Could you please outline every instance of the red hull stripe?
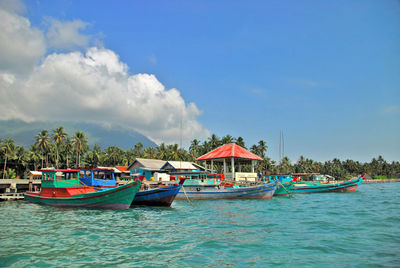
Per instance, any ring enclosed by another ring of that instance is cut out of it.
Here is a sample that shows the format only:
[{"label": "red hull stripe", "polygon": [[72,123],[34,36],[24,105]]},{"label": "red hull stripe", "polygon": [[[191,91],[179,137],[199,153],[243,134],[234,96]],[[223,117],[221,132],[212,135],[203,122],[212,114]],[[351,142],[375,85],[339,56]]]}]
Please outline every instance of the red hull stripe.
[{"label": "red hull stripe", "polygon": [[70,199],[76,200],[80,200],[91,199],[100,197],[108,195],[112,193],[118,192],[132,187],[137,185],[138,183],[139,182],[134,182],[136,183],[129,184],[123,187],[110,191],[106,193],[102,193],[100,194],[87,197],[74,198],[73,196],[64,198],[45,197],[37,195],[34,195],[27,193],[24,194],[29,196],[40,199],[59,200],[72,200]]}]

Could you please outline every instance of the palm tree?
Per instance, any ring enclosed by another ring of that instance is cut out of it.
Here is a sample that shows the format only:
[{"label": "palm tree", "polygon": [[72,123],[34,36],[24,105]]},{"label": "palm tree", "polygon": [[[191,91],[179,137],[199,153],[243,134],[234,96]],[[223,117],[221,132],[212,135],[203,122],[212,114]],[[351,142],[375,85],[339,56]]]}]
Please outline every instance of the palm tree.
[{"label": "palm tree", "polygon": [[200,145],[200,141],[196,139],[194,139],[191,143],[190,148],[189,146],[189,151],[191,158],[192,161],[196,159],[199,155],[200,149],[201,151]]},{"label": "palm tree", "polygon": [[236,140],[236,142],[235,143],[240,146],[246,149],[244,140],[240,135]]},{"label": "palm tree", "polygon": [[32,144],[29,151],[29,157],[32,165],[32,161],[33,163],[34,170],[37,170],[37,167],[40,162],[41,158],[42,159],[40,154],[38,145],[36,144]]},{"label": "palm tree", "polygon": [[28,164],[30,160],[30,155],[28,151],[26,151],[24,147],[20,146],[19,145],[16,149],[16,154],[15,154],[18,165],[17,164],[16,169],[17,175],[20,175],[18,176],[23,177],[25,171]]},{"label": "palm tree", "polygon": [[210,138],[209,137],[209,142],[212,150],[220,146],[220,142],[221,143],[219,138],[216,134],[212,134]]},{"label": "palm tree", "polygon": [[42,166],[41,166],[43,169],[43,159],[45,153],[46,155],[46,168],[48,164],[48,159],[47,155],[49,150],[50,144],[50,140],[49,135],[47,130],[43,129],[40,133],[35,136],[36,142],[36,143],[41,151],[42,153]]},{"label": "palm tree", "polygon": [[143,151],[143,144],[141,142],[137,142],[139,143],[135,144],[134,148],[135,156],[138,157],[142,156],[143,154],[142,149]]},{"label": "palm tree", "polygon": [[78,168],[80,165],[80,158],[81,154],[85,152],[88,148],[88,140],[84,132],[80,131],[77,131],[74,135],[72,139],[73,146],[76,153],[76,164]]},{"label": "palm tree", "polygon": [[72,142],[70,138],[66,137],[65,139],[63,149],[64,147],[64,153],[66,157],[66,166],[68,169],[69,165],[69,155],[73,148],[73,146]]},{"label": "palm tree", "polygon": [[64,141],[67,136],[67,134],[62,126],[60,126],[53,130],[53,134],[52,137],[56,145],[56,168],[58,168],[59,156],[59,150],[62,145],[63,145]]},{"label": "palm tree", "polygon": [[250,147],[250,151],[254,154],[259,155],[259,149],[257,145],[253,145]]},{"label": "palm tree", "polygon": [[122,162],[123,150],[120,148],[114,145],[107,148],[105,152],[109,160],[113,160],[107,162],[107,166],[108,165],[112,164],[110,165],[114,166],[119,163]]},{"label": "palm tree", "polygon": [[4,163],[3,176],[3,180],[5,177],[6,171],[7,159],[13,159],[15,156],[15,145],[13,140],[11,139],[6,139],[1,145],[1,151],[3,152],[4,156]]},{"label": "palm tree", "polygon": [[161,143],[157,148],[157,158],[159,159],[166,160],[166,155],[167,157],[168,150],[165,144],[166,143]]},{"label": "palm tree", "polygon": [[224,136],[221,141],[222,144],[229,144],[234,142],[234,138],[230,135],[228,134]]},{"label": "palm tree", "polygon": [[265,141],[264,140],[260,140],[258,143],[258,147],[257,145],[258,149],[259,155],[261,158],[265,158],[265,155],[268,147]]},{"label": "palm tree", "polygon": [[157,155],[157,150],[153,147],[146,147],[144,151],[145,156],[146,158],[155,159]]}]

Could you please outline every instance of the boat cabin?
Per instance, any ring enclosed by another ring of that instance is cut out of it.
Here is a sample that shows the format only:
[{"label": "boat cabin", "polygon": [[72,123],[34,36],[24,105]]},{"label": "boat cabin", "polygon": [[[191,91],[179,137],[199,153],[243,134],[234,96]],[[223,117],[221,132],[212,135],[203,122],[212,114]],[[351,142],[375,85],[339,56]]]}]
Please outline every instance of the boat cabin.
[{"label": "boat cabin", "polygon": [[83,184],[90,186],[114,187],[117,185],[114,173],[114,169],[110,168],[81,168],[80,171],[81,178],[80,179]]}]

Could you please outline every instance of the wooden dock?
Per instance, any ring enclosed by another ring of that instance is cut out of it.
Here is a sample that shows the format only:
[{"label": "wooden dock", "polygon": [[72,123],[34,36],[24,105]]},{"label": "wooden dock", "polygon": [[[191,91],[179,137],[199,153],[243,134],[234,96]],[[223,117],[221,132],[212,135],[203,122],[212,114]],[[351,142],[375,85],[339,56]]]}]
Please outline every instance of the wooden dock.
[{"label": "wooden dock", "polygon": [[0,195],[0,201],[6,201],[15,200],[19,200],[24,199],[24,197],[23,193],[3,193],[1,194]]}]

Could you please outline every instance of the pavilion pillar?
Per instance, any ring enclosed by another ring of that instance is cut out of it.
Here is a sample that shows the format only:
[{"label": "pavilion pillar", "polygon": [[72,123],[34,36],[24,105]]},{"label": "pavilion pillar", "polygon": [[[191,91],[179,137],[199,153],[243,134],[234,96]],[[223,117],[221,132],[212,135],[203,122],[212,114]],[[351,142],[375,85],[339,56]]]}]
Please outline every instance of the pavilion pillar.
[{"label": "pavilion pillar", "polygon": [[223,162],[223,166],[224,174],[228,173],[226,171],[226,160],[224,157]]},{"label": "pavilion pillar", "polygon": [[255,167],[255,161],[253,160],[251,161],[252,167],[252,173],[254,173]]},{"label": "pavilion pillar", "polygon": [[207,161],[205,159],[204,164],[205,169],[207,172]]},{"label": "pavilion pillar", "polygon": [[240,161],[239,164],[239,166],[238,171],[241,172],[242,172],[241,165]]},{"label": "pavilion pillar", "polygon": [[213,160],[211,160],[211,171],[214,172],[214,169]]},{"label": "pavilion pillar", "polygon": [[234,157],[231,158],[231,163],[232,175],[232,179],[235,180],[235,170]]}]

